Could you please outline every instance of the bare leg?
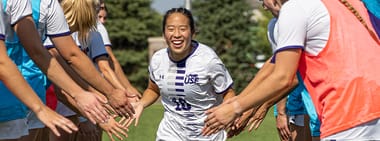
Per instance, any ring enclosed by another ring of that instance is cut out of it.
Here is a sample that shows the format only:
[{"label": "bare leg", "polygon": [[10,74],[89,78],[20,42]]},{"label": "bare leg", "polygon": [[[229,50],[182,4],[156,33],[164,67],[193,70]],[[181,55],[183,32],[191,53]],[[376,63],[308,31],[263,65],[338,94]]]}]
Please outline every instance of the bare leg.
[{"label": "bare leg", "polygon": [[49,135],[48,137],[50,130],[48,127],[46,127],[38,131],[37,136],[35,141],[49,141]]},{"label": "bare leg", "polygon": [[81,122],[78,127],[79,128],[78,133],[76,137],[75,141],[84,141],[82,140],[91,141],[101,141],[102,137],[102,131],[98,126],[93,124],[93,123],[89,121],[84,121],[86,122]]},{"label": "bare leg", "polygon": [[312,137],[312,141],[320,141],[320,137],[319,136],[317,137]]},{"label": "bare leg", "polygon": [[312,141],[311,130],[310,131],[309,121],[310,123],[309,117],[306,113],[304,116],[304,125],[305,133],[304,131],[305,135],[305,139],[303,140],[308,141]]},{"label": "bare leg", "polygon": [[305,131],[305,130],[304,126],[300,126],[290,123],[289,128],[290,128],[291,136],[291,141],[304,141],[305,137],[304,133]]},{"label": "bare leg", "polygon": [[24,136],[17,140],[18,141],[36,141],[37,137],[37,133],[44,128],[36,128],[38,129],[33,129],[29,130],[29,135]]}]

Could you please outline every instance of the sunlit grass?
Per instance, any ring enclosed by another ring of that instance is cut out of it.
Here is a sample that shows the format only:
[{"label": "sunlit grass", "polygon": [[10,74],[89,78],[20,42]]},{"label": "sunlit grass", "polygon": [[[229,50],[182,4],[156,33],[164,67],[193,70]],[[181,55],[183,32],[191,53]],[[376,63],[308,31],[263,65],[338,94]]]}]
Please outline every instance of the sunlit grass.
[{"label": "sunlit grass", "polygon": [[[159,123],[162,119],[164,110],[161,104],[152,105],[146,109],[144,111],[137,127],[131,126],[129,129],[128,136],[130,136],[124,140],[129,141],[154,141],[155,139],[156,133]],[[259,141],[277,141],[279,140],[275,126],[275,122],[273,114],[273,110],[268,112],[267,116],[262,124],[258,130],[251,132],[244,131],[243,133],[228,140],[229,141],[254,141],[252,140]],[[111,141],[106,134],[103,134],[103,141]]]}]

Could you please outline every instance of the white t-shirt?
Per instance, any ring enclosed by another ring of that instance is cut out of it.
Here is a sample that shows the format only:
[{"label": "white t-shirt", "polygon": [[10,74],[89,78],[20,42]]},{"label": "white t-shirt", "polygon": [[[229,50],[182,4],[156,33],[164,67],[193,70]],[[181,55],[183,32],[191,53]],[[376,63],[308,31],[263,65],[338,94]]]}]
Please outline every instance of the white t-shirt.
[{"label": "white t-shirt", "polygon": [[25,0],[9,0],[7,1],[2,1],[2,3],[1,7],[2,11],[1,16],[2,14],[2,19],[4,26],[4,31],[7,36],[5,37],[9,42],[13,41],[17,42],[18,41],[17,37],[16,39],[14,38],[16,34],[14,33],[12,28],[14,24],[18,22],[18,21],[26,16],[31,15],[32,13],[31,5],[29,1]]},{"label": "white t-shirt", "polygon": [[290,0],[285,2],[281,8],[278,19],[274,28],[274,39],[277,44],[276,48],[274,49],[275,53],[283,50],[295,48],[301,48],[308,53],[312,55],[318,55],[322,51],[325,46],[329,36],[330,28],[330,21],[328,12],[322,1],[318,0]]},{"label": "white t-shirt", "polygon": [[97,24],[97,29],[99,33],[100,33],[104,43],[104,46],[112,46],[111,42],[110,41],[108,33],[106,29],[103,24],[98,21]]},{"label": "white t-shirt", "polygon": [[[33,18],[38,17],[37,29],[42,40],[45,40],[47,36],[52,37],[56,37],[64,35],[68,35],[70,34],[68,25],[60,5],[57,0],[41,0],[40,3],[36,2],[35,1],[31,2],[32,7],[39,11],[39,14],[36,14],[37,12],[33,15]],[[28,15],[32,15],[32,12],[29,5],[25,7],[19,7],[26,4],[20,4],[23,3],[30,3],[26,0],[7,0],[6,16],[6,20],[11,24],[6,25],[6,29],[13,32],[7,32],[7,38],[6,40],[10,42],[15,41],[19,40],[12,35],[15,33],[12,27],[18,20]],[[26,12],[17,12],[21,10]]]},{"label": "white t-shirt", "polygon": [[167,48],[157,51],[153,56],[149,67],[150,79],[159,87],[163,105],[165,109],[164,117],[160,124],[157,134],[157,140],[200,140],[204,139],[221,140],[225,140],[226,138],[224,130],[218,133],[207,137],[201,135],[201,131],[204,125],[204,121],[206,117],[205,112],[206,110],[218,105],[222,102],[224,93],[232,86],[233,80],[222,62],[213,50],[205,45],[196,42],[192,42],[194,48],[190,55],[184,59],[177,62],[170,59],[168,53],[169,50]]},{"label": "white t-shirt", "polygon": [[[4,6],[5,10],[6,11],[1,11],[5,13],[3,13],[4,22],[6,23],[10,23],[10,25],[14,25],[17,22],[24,17],[32,14],[32,12],[31,5],[29,1],[21,0],[9,0],[7,1],[3,1],[2,4],[2,9]],[[2,10],[4,10],[3,8]],[[7,3],[4,3],[5,2]]]}]

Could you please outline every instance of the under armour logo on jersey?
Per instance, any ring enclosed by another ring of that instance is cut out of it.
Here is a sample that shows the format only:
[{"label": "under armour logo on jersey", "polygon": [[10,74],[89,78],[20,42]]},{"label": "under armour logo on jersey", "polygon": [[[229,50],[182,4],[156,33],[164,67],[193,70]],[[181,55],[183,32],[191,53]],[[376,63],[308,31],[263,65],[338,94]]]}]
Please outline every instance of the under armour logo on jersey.
[{"label": "under armour logo on jersey", "polygon": [[186,84],[190,84],[197,83],[199,79],[197,74],[188,74],[190,75],[186,75],[184,82]]}]

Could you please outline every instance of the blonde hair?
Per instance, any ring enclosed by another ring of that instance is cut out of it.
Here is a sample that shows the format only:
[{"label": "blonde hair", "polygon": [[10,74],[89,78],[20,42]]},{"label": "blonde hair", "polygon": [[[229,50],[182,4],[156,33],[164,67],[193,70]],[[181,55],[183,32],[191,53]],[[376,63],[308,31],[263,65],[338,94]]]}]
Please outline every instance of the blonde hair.
[{"label": "blonde hair", "polygon": [[97,15],[96,7],[100,5],[98,0],[62,0],[61,3],[66,19],[72,33],[73,32],[78,31],[78,38],[82,45],[86,45],[88,42],[89,36],[89,32],[96,29]]}]

